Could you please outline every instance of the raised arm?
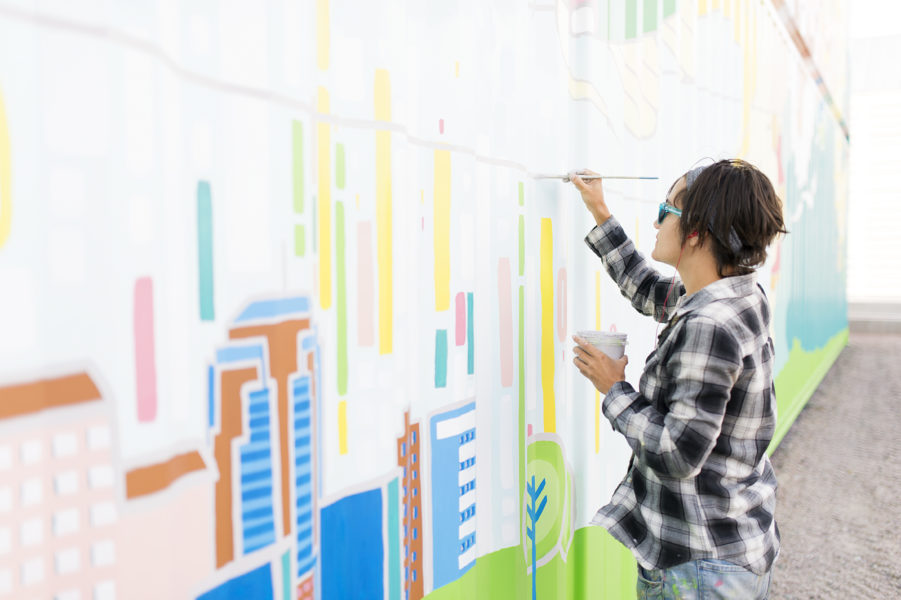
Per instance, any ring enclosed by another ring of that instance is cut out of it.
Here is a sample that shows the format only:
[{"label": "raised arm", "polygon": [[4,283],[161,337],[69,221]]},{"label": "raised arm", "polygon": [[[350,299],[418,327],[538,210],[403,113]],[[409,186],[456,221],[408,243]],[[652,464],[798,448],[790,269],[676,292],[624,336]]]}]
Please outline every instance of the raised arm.
[{"label": "raised arm", "polygon": [[[586,207],[594,218],[597,225],[585,238],[586,243],[601,260],[611,277],[618,285],[623,296],[627,298],[636,310],[661,322],[666,320],[685,291],[684,286],[677,280],[671,290],[675,277],[662,277],[635,248],[623,229],[612,215],[605,201],[601,178],[586,182],[573,173],[572,181],[581,194]],[[592,173],[584,170],[583,174]]]},{"label": "raised arm", "polygon": [[[611,216],[601,225],[596,227],[586,236],[585,241],[589,247],[601,260],[608,273],[617,284],[623,296],[627,298],[635,309],[645,315],[651,316],[659,322],[665,321],[674,309],[678,298],[685,294],[685,289],[677,277],[664,277],[650,265],[643,255],[636,250],[633,243],[615,218]],[[670,291],[675,278],[675,284]]]}]

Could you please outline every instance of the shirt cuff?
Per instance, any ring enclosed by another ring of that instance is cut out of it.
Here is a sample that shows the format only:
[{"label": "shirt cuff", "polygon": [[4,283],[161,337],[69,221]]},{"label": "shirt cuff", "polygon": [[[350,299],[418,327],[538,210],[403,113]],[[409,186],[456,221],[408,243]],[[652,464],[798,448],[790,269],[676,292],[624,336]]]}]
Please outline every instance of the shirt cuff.
[{"label": "shirt cuff", "polygon": [[635,400],[634,396],[635,392],[634,388],[626,381],[621,381],[613,384],[604,398],[602,406],[603,413],[608,420],[613,424],[620,415],[633,404]]}]

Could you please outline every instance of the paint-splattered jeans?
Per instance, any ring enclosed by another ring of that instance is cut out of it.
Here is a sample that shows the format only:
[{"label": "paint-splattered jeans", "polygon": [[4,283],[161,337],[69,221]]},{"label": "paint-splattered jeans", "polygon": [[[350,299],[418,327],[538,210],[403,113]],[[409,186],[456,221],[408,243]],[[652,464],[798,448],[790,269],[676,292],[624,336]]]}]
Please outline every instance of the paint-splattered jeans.
[{"label": "paint-splattered jeans", "polygon": [[767,600],[773,570],[762,576],[756,574],[738,565],[723,560],[709,559],[701,559],[681,564],[671,568],[647,570],[638,565],[637,591],[638,600],[711,600],[715,599],[732,600]]}]

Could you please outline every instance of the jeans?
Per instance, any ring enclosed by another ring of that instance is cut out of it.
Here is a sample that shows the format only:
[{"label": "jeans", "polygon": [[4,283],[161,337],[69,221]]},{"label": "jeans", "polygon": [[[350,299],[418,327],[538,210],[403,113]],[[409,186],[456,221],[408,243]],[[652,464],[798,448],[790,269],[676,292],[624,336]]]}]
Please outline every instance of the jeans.
[{"label": "jeans", "polygon": [[772,570],[761,576],[733,563],[727,561],[714,559],[700,559],[681,564],[667,569],[658,569],[646,570],[638,564],[637,593],[638,600],[706,600],[710,599],[737,600],[767,600],[772,574]]}]

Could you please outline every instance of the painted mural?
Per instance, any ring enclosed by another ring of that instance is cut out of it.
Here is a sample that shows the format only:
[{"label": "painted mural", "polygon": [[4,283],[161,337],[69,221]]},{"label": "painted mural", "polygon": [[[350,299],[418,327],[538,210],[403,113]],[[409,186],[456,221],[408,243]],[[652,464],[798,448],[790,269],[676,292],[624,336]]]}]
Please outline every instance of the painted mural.
[{"label": "painted mural", "polygon": [[743,157],[763,168],[784,200],[789,235],[777,242],[759,276],[775,308],[772,332],[777,351],[778,443],[847,340],[845,286],[848,147],[845,39],[840,29],[816,27],[826,13],[774,0],[569,0],[437,3],[317,0],[257,2],[1,2],[0,22],[0,598],[111,599],[323,599],[634,598],[636,567],[630,553],[589,520],[625,475],[630,450],[600,415],[600,397],[572,366],[570,334],[582,329],[616,329],[629,334],[627,379],[637,381],[656,325],[633,312],[582,241],[593,223],[572,186],[532,176],[589,167],[607,174],[656,176],[656,181],[610,181],[605,190],[612,210],[644,253],[653,248],[655,209],[673,180],[703,157]]}]

